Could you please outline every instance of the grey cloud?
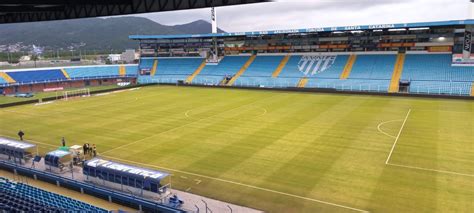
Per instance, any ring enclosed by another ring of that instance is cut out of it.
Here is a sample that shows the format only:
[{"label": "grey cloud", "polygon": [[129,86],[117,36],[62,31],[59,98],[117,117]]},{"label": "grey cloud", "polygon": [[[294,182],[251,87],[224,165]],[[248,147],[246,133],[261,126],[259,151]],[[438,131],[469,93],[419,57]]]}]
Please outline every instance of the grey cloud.
[{"label": "grey cloud", "polygon": [[[223,7],[218,8],[218,16],[219,26],[225,30],[230,31],[246,31],[280,29],[287,29],[332,26],[408,22],[435,21],[445,20],[464,19],[468,17],[468,7],[469,0],[281,0],[275,2],[258,4]],[[209,20],[210,14],[210,9],[196,9],[198,10],[179,11],[141,15],[163,24],[182,24],[200,19]]]}]

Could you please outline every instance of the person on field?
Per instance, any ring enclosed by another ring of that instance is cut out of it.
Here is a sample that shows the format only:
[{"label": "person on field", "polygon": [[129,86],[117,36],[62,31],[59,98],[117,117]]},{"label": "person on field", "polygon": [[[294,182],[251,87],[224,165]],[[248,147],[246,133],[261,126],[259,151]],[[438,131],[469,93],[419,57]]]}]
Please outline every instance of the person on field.
[{"label": "person on field", "polygon": [[18,135],[21,141],[23,141],[23,137],[25,134],[21,129],[18,133]]},{"label": "person on field", "polygon": [[94,144],[93,143],[92,148],[93,157],[96,157],[97,156],[96,145]]},{"label": "person on field", "polygon": [[91,155],[92,157],[92,146],[88,143],[87,142],[88,151],[87,151],[90,157]]},{"label": "person on field", "polygon": [[83,151],[84,157],[87,153],[88,146],[87,148],[87,144],[86,142],[83,146]]},{"label": "person on field", "polygon": [[62,146],[65,147],[66,146],[66,142],[64,137],[63,136],[61,142],[62,140]]}]

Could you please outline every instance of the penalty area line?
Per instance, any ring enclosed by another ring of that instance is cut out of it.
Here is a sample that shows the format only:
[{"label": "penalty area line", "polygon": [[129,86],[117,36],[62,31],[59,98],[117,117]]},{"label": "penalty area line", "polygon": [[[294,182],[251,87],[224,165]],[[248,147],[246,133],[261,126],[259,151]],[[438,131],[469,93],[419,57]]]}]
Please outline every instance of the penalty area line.
[{"label": "penalty area line", "polygon": [[393,120],[382,122],[377,126],[378,131],[383,134],[387,136],[395,139],[397,137],[392,135],[391,135],[385,132],[381,129],[382,126],[388,123],[396,122],[401,121],[403,120],[401,119],[396,119],[398,120]]},{"label": "penalty area line", "polygon": [[251,185],[233,181],[219,178],[209,176],[195,173],[183,171],[175,169],[159,166],[132,161],[113,157],[105,155],[101,156],[112,159],[135,164],[162,169],[170,171],[175,172],[191,175],[203,178],[209,179],[241,186],[268,192],[276,194],[284,195],[290,197],[297,198],[318,203],[324,204],[337,207],[346,209],[358,212],[369,212],[369,211],[356,208],[342,205],[325,201],[288,193],[274,190],[256,186]]},{"label": "penalty area line", "polygon": [[387,165],[404,168],[419,170],[426,171],[441,173],[456,175],[462,176],[473,177],[474,177],[474,174],[468,174],[456,172],[449,171],[443,170],[439,170],[426,168],[413,166],[402,165],[400,164],[388,163]]},{"label": "penalty area line", "polygon": [[385,164],[388,164],[389,161],[398,141],[403,130],[407,120],[411,112],[411,109],[409,109],[407,113],[400,129],[396,137],[389,154],[386,160]]}]

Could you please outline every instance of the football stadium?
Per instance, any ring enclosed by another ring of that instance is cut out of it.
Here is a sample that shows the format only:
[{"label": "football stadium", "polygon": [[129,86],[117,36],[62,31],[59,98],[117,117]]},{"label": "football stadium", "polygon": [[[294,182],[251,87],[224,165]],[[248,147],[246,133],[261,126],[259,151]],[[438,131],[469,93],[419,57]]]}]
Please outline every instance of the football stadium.
[{"label": "football stadium", "polygon": [[[283,30],[240,32],[217,32],[214,7],[253,3],[270,4],[264,1],[216,1],[212,4],[200,4],[195,1],[142,7],[134,0],[132,5],[106,10],[96,9],[109,3],[95,5],[91,2],[92,13],[75,12],[68,7],[85,7],[79,2],[55,8],[72,12],[63,16],[44,7],[21,13],[42,15],[21,15],[11,12],[0,13],[0,23],[31,22],[212,7],[213,29],[203,34],[129,35],[129,39],[138,43],[138,63],[121,64],[8,69],[0,70],[0,177],[0,212],[369,212],[472,212],[474,208],[474,68],[473,43],[474,19],[408,23],[327,27]],[[32,2],[10,11],[28,9]],[[109,5],[122,4],[128,1],[111,1]]]}]

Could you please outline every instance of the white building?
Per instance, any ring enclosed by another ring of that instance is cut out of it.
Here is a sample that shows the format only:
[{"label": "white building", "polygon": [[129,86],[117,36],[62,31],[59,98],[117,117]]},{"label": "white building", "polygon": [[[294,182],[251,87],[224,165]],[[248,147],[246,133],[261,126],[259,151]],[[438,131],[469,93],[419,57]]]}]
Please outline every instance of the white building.
[{"label": "white building", "polygon": [[109,61],[113,62],[117,62],[121,60],[121,55],[119,54],[109,54],[107,58]]},{"label": "white building", "polygon": [[133,49],[128,49],[120,55],[120,60],[126,63],[132,63],[136,58],[135,50]]}]

